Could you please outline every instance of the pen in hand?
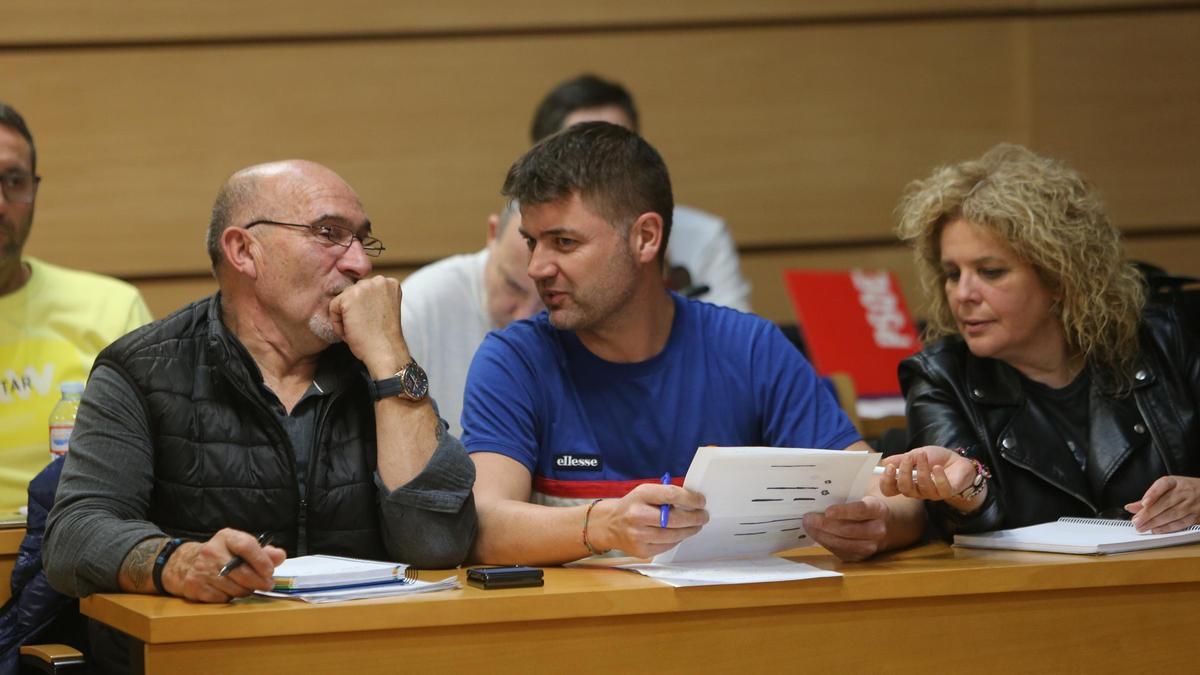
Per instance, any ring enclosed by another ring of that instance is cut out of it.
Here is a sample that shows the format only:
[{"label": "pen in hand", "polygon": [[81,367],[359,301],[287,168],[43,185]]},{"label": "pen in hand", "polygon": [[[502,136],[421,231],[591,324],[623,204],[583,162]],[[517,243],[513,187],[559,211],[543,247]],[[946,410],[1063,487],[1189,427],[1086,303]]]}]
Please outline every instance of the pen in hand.
[{"label": "pen in hand", "polygon": [[[662,504],[660,507],[660,528],[666,528],[668,522],[670,506],[669,504]],[[671,483],[671,478],[669,472],[668,473],[664,473],[661,479],[661,484],[668,485]]]},{"label": "pen in hand", "polygon": [[[874,467],[873,472],[874,475],[883,475],[886,473],[887,465],[878,465]],[[917,470],[913,468],[912,473],[912,480],[915,481],[917,480],[918,474]]]},{"label": "pen in hand", "polygon": [[[232,571],[242,565],[245,561],[241,556],[235,555],[221,569],[216,576],[221,577],[225,577]],[[262,532],[256,539],[257,543],[262,547],[269,545],[272,540],[272,536],[270,532]]]}]

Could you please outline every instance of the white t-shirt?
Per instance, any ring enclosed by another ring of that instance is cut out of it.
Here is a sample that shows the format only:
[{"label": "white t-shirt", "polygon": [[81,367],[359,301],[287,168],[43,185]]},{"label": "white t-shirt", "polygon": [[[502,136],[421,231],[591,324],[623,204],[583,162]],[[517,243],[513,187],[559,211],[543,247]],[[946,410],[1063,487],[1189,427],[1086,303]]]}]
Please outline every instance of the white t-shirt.
[{"label": "white t-shirt", "polygon": [[707,285],[710,289],[709,293],[697,296],[699,300],[736,309],[747,312],[751,312],[750,301],[751,285],[741,274],[737,250],[725,224],[719,217],[688,206],[677,205],[673,213],[673,222],[667,252],[667,260],[670,265],[686,267],[695,286]]},{"label": "white t-shirt", "polygon": [[435,262],[416,271],[403,281],[401,322],[405,338],[412,355],[428,374],[431,394],[437,404],[441,416],[449,423],[451,433],[460,437],[462,432],[460,420],[466,377],[473,355],[492,326],[487,311],[484,270],[489,252],[485,249],[475,253],[457,255]]}]

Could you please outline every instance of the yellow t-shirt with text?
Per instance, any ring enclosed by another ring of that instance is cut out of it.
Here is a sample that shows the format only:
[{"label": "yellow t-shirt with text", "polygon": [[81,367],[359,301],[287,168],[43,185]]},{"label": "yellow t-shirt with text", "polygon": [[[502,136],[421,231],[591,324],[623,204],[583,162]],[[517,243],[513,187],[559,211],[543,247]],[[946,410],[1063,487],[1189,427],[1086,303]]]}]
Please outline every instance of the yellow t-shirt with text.
[{"label": "yellow t-shirt with text", "polygon": [[27,484],[49,461],[48,416],[61,397],[60,384],[67,381],[85,382],[96,355],[112,341],[151,320],[150,312],[136,288],[124,282],[96,274],[72,270],[25,257],[33,273],[23,288],[0,298],[0,515],[12,514],[27,502]]}]

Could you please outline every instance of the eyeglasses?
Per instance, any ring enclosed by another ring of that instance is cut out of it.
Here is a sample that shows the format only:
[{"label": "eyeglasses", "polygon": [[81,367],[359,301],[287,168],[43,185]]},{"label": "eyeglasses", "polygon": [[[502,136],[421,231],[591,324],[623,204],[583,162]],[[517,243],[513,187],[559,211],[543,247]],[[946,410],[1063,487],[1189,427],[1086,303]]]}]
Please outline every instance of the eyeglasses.
[{"label": "eyeglasses", "polygon": [[321,223],[313,224],[302,224],[290,223],[268,220],[257,220],[246,225],[243,229],[249,229],[255,226],[264,224],[308,229],[313,234],[322,238],[331,243],[348,249],[355,240],[359,241],[365,253],[372,257],[378,257],[385,249],[381,241],[373,237],[360,235],[350,229],[340,226]]},{"label": "eyeglasses", "polygon": [[25,171],[13,169],[0,174],[0,188],[6,201],[22,203],[32,203],[36,193],[36,189],[42,178]]}]

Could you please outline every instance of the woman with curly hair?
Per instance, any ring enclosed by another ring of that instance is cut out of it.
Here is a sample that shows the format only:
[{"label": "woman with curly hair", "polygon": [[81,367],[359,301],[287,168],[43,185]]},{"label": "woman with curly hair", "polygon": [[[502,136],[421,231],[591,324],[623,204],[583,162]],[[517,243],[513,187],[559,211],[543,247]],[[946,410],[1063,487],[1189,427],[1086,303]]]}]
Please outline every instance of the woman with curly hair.
[{"label": "woman with curly hair", "polygon": [[1130,516],[1139,531],[1170,532],[1200,522],[1200,340],[1185,331],[1171,309],[1148,304],[1140,275],[1125,259],[1118,231],[1110,224],[1096,191],[1071,168],[1018,146],[1004,144],[977,159],[939,168],[928,178],[910,183],[900,207],[899,237],[911,244],[930,305],[925,350],[900,365],[912,451],[887,459],[881,487],[885,495],[901,494],[925,500],[933,521],[952,534],[1023,526],[1069,516]]}]

